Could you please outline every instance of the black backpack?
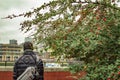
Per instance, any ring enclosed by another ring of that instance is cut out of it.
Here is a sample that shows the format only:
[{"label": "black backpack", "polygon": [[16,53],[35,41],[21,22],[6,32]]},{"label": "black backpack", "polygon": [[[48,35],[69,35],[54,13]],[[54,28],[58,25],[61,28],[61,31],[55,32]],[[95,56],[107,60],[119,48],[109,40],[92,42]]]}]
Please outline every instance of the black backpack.
[{"label": "black backpack", "polygon": [[39,61],[39,57],[36,55],[35,56],[31,54],[32,55],[27,55],[27,56],[23,55],[26,56],[24,58],[28,56],[29,57],[32,57],[35,62],[35,65],[34,66],[28,65],[28,66],[24,72],[16,79],[19,80],[31,80],[38,79],[36,78],[40,76],[39,75],[37,67],[37,62]]}]

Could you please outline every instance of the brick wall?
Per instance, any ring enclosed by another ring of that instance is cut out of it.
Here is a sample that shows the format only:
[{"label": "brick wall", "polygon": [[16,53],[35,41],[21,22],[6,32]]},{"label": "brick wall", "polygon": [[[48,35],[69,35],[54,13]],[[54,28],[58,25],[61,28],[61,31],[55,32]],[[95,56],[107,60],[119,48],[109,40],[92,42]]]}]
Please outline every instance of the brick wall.
[{"label": "brick wall", "polygon": [[[70,77],[68,76],[72,75],[68,72],[62,71],[55,71],[57,72],[54,71],[52,72],[45,72],[44,75],[44,80],[74,80]],[[13,75],[12,71],[0,71],[0,80],[12,80],[12,73]]]},{"label": "brick wall", "polygon": [[0,71],[0,80],[12,80],[12,72],[10,71]]}]

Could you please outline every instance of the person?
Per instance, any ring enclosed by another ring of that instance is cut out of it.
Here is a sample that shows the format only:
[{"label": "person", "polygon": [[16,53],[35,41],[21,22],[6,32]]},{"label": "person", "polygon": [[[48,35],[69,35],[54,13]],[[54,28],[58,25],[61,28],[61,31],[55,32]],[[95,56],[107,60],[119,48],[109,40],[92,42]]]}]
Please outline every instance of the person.
[{"label": "person", "polygon": [[34,80],[44,80],[44,71],[43,62],[40,58],[37,62],[36,60],[37,58],[36,54],[37,56],[36,52],[33,51],[33,44],[30,42],[26,42],[23,44],[23,48],[24,52],[22,56],[15,62],[13,70],[13,80],[17,80],[17,79],[27,68],[27,67],[31,66],[35,66],[36,65],[37,66],[37,70],[39,74],[40,75],[36,77],[36,75]]}]

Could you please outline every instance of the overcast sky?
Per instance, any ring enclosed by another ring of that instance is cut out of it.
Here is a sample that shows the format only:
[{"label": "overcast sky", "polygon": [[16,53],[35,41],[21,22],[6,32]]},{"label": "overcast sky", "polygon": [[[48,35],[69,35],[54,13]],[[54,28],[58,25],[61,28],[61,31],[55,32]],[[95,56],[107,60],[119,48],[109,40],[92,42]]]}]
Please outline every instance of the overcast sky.
[{"label": "overcast sky", "polygon": [[25,12],[31,10],[33,9],[31,8],[36,8],[36,7],[41,5],[45,2],[49,2],[51,0],[0,0],[0,39],[0,43],[9,43],[10,38],[11,39],[15,39],[19,41],[17,42],[20,43],[24,42],[24,38],[27,37],[27,34],[25,34],[19,30],[20,26],[20,22],[21,22],[25,19],[21,17],[20,18],[10,19],[1,19],[2,18],[8,15],[13,14],[19,14],[23,12]]}]

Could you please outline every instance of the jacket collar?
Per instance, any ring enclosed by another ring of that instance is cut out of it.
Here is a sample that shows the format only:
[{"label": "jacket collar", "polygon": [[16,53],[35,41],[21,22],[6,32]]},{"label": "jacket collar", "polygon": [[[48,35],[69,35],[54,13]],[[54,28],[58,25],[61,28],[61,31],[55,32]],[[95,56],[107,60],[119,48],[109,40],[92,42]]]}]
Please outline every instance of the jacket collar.
[{"label": "jacket collar", "polygon": [[26,49],[25,51],[24,49],[24,52],[29,51],[34,51],[30,49]]},{"label": "jacket collar", "polygon": [[[26,49],[25,51],[24,49],[24,54],[31,54],[31,51],[32,52],[34,51],[30,49]],[[29,52],[30,52],[30,53],[29,53]]]}]

